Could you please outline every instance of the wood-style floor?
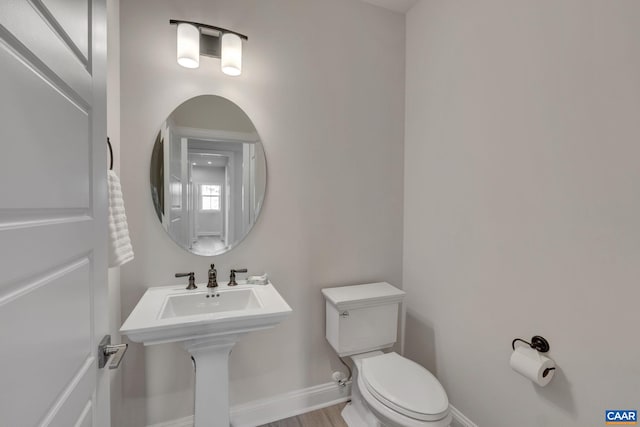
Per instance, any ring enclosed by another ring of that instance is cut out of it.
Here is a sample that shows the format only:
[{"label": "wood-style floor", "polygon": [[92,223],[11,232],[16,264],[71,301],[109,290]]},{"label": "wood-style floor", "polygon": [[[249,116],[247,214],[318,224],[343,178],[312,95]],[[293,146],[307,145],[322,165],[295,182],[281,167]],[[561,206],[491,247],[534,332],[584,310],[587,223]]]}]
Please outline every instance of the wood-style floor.
[{"label": "wood-style floor", "polygon": [[342,403],[337,405],[314,411],[264,425],[259,427],[347,427],[347,425],[342,418],[340,414],[346,403]]}]

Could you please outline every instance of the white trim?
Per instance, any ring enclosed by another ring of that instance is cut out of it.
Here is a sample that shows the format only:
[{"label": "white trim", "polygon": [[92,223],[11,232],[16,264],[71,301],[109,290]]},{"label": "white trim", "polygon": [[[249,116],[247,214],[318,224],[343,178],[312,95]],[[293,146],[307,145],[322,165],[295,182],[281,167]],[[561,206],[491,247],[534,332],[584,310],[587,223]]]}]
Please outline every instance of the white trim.
[{"label": "white trim", "polygon": [[232,427],[253,427],[298,415],[350,400],[350,387],[341,387],[336,383],[331,382],[255,401],[235,406],[231,408]]},{"label": "white trim", "polygon": [[[344,402],[350,399],[350,386],[342,388],[336,383],[331,382],[262,399],[234,406],[231,409],[232,427],[253,427],[269,423]],[[147,427],[193,427],[193,415],[179,419],[151,425]]]},{"label": "white trim", "polygon": [[449,405],[451,413],[454,419],[454,424],[452,424],[452,427],[479,427],[474,423],[457,409],[453,405]]},{"label": "white trim", "polygon": [[400,305],[400,332],[399,341],[400,351],[400,355],[405,355],[405,344],[407,309],[407,305],[405,302],[401,302]]},{"label": "white trim", "polygon": [[208,140],[212,140],[226,142],[233,142],[256,143],[260,141],[257,132],[241,132],[217,130],[195,128],[179,126],[175,126],[174,131],[181,136],[194,139]]},{"label": "white trim", "polygon": [[[344,402],[350,399],[350,386],[344,388],[334,383],[327,383],[274,396],[234,406],[231,409],[232,427],[253,427],[273,422]],[[479,427],[451,404],[450,410],[454,420],[452,427]],[[182,418],[151,425],[147,427],[193,427],[193,415]]]},{"label": "white trim", "polygon": [[201,232],[197,233],[197,237],[214,237],[216,236],[221,238],[222,232],[218,231],[211,232],[205,231],[203,232]]}]

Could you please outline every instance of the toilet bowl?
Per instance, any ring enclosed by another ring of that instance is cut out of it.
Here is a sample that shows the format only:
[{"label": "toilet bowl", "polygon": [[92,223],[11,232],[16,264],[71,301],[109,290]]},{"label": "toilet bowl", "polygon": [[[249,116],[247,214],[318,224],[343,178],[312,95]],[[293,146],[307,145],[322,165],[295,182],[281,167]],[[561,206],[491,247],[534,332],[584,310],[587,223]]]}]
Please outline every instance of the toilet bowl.
[{"label": "toilet bowl", "polygon": [[343,410],[342,415],[349,427],[449,427],[452,420],[446,393],[440,383],[428,370],[396,353],[385,353],[379,351],[352,356],[353,366],[352,400]]},{"label": "toilet bowl", "polygon": [[449,427],[452,421],[447,395],[439,381],[424,367],[394,352],[385,353],[379,350],[390,348],[395,342],[397,337],[398,306],[406,293],[385,282],[369,284],[322,289],[326,302],[326,338],[341,358],[349,356],[353,362],[351,402],[342,410],[342,416],[349,427]]}]

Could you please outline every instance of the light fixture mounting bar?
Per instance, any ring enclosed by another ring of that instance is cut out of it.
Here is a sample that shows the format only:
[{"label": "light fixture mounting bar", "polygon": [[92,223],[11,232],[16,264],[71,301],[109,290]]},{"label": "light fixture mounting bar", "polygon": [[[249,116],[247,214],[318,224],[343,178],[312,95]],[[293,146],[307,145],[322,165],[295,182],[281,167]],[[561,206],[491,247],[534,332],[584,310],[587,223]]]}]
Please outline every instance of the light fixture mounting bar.
[{"label": "light fixture mounting bar", "polygon": [[182,23],[190,24],[198,28],[204,28],[216,31],[221,33],[229,33],[234,34],[238,36],[244,40],[248,40],[248,37],[246,35],[230,30],[220,27],[195,22],[191,21],[179,20],[172,19],[169,21],[171,25],[176,25]]},{"label": "light fixture mounting bar", "polygon": [[212,57],[217,58],[221,58],[220,37],[218,36],[200,33],[200,55]]}]

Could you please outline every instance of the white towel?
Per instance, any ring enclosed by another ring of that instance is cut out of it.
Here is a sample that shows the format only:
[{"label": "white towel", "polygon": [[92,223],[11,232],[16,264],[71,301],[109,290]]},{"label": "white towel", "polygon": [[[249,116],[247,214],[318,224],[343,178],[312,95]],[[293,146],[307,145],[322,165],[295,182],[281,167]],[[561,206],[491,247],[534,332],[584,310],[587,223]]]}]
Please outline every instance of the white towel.
[{"label": "white towel", "polygon": [[109,211],[108,222],[109,234],[108,238],[109,242],[109,267],[115,267],[120,266],[134,258],[132,246],[130,241],[126,216],[120,182],[118,177],[113,170],[108,170],[108,177],[109,203]]}]

